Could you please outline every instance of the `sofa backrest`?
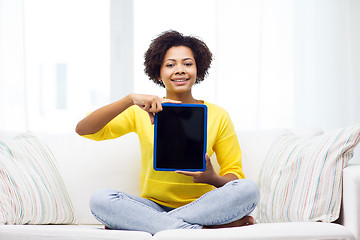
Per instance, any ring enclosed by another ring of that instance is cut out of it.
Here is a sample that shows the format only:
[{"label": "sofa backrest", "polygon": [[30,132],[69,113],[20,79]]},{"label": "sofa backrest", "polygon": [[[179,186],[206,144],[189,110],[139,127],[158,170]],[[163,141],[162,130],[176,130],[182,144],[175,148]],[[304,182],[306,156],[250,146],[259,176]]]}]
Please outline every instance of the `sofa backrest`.
[{"label": "sofa backrest", "polygon": [[140,151],[138,139],[136,134],[128,134],[121,138],[97,142],[79,136],[75,134],[54,135],[40,134],[40,138],[46,142],[52,151],[58,163],[59,169],[72,201],[78,224],[93,224],[100,223],[90,214],[89,203],[91,195],[97,190],[105,188],[109,188],[119,190],[131,194],[140,195],[140,181],[139,177],[140,167]]},{"label": "sofa backrest", "polygon": [[[79,136],[74,133],[64,134],[51,134],[37,133],[36,135],[46,143],[52,151],[57,161],[59,170],[62,176],[73,204],[78,224],[91,224],[98,223],[91,214],[88,205],[91,196],[96,190],[104,188],[111,188],[135,195],[140,195],[139,177],[140,167],[140,151],[139,142],[136,134],[131,133],[117,139],[97,142]],[[265,131],[241,131],[237,132],[238,139],[242,150],[243,160],[243,169],[247,178],[257,182],[263,162],[272,143],[281,135],[290,132],[290,130],[280,129]],[[299,135],[314,135],[322,133],[317,129],[301,129],[294,132]],[[212,161],[217,169],[216,156],[212,156]],[[0,137],[3,135],[0,130]]]}]

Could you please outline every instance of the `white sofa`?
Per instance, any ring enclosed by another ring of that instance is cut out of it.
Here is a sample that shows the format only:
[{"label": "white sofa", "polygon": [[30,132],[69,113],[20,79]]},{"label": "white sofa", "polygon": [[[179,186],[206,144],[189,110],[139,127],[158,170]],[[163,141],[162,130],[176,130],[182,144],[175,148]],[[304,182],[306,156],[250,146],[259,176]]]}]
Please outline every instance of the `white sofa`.
[{"label": "white sofa", "polygon": [[[355,156],[344,170],[343,179],[343,200],[340,220],[335,223],[309,222],[265,223],[261,223],[250,226],[236,228],[196,230],[168,230],[159,232],[153,236],[147,232],[112,230],[104,230],[104,226],[99,224],[91,214],[88,206],[89,199],[93,192],[101,188],[114,188],[132,194],[139,194],[140,151],[137,136],[133,134],[129,134],[118,139],[99,142],[88,140],[74,134],[52,134],[36,133],[36,135],[50,147],[57,161],[59,170],[71,199],[76,217],[76,224],[68,225],[0,225],[0,240],[47,239],[63,240],[68,239],[75,240],[80,239],[165,239],[169,240],[182,239],[238,239],[346,239],[351,240],[360,239],[360,165],[356,164],[360,161],[358,152],[360,147],[355,151]],[[249,131],[237,132],[243,155],[243,168],[246,176],[254,181],[258,181],[260,169],[268,151],[273,141],[287,130],[278,129],[269,131]],[[300,135],[317,134],[319,130],[309,129],[295,130]],[[16,134],[0,130],[0,140]]]}]

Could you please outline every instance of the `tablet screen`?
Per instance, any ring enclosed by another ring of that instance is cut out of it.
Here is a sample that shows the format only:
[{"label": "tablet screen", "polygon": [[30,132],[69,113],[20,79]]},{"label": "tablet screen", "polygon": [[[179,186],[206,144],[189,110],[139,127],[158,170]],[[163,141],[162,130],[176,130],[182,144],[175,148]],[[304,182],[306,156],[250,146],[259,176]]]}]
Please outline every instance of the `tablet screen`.
[{"label": "tablet screen", "polygon": [[206,151],[207,121],[207,109],[206,105],[198,104],[163,104],[163,110],[155,115],[154,138],[154,169],[161,171],[172,171],[176,170],[197,171],[204,171],[206,167],[205,155]]}]

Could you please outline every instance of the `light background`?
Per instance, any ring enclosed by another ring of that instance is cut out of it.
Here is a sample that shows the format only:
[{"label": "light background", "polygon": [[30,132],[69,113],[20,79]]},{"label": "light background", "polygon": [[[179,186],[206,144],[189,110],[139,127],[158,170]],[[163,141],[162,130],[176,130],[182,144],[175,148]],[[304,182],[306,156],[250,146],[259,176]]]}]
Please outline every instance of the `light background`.
[{"label": "light background", "polygon": [[278,128],[319,127],[326,130],[350,125],[360,121],[360,27],[360,0],[184,0],[180,2],[159,0],[0,0],[0,129],[24,131],[72,132],[79,120],[88,112],[133,92],[164,96],[164,91],[149,81],[143,71],[143,56],[152,39],[165,30],[174,29],[186,34],[198,36],[206,42],[215,56],[208,79],[194,88],[194,97],[221,105],[229,112],[237,130],[252,130]]}]

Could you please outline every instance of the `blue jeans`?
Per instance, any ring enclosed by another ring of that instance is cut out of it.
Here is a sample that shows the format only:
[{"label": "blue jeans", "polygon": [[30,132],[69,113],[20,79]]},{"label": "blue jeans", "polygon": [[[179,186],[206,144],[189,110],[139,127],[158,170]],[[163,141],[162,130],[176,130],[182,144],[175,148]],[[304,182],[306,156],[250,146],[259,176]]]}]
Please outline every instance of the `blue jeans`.
[{"label": "blue jeans", "polygon": [[174,209],[160,205],[150,200],[109,189],[97,191],[92,197],[90,201],[90,208],[92,213],[96,219],[108,227],[112,229],[132,230],[145,231],[154,234],[159,231],[170,229],[198,229],[204,226],[219,225],[229,223],[238,220],[251,213],[255,208],[259,199],[259,190],[257,185],[250,180],[244,179],[239,179],[227,183],[223,187],[217,188],[205,194],[193,202],[178,208]]}]

